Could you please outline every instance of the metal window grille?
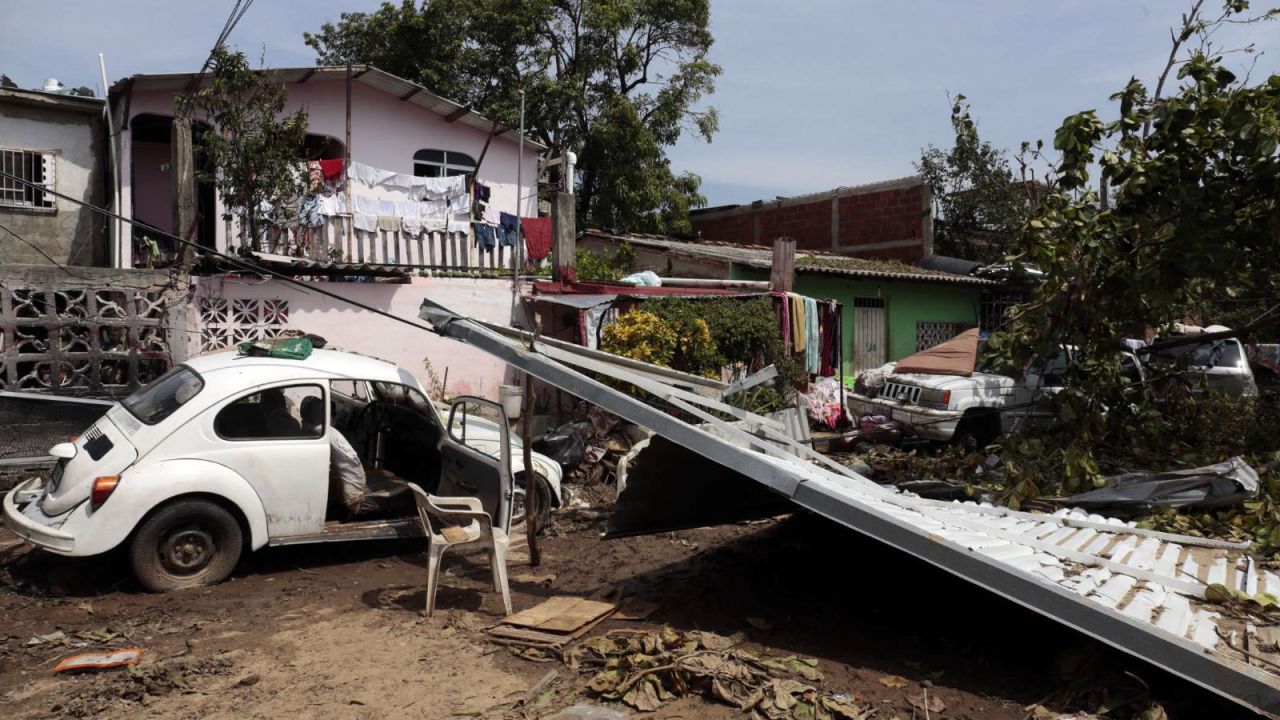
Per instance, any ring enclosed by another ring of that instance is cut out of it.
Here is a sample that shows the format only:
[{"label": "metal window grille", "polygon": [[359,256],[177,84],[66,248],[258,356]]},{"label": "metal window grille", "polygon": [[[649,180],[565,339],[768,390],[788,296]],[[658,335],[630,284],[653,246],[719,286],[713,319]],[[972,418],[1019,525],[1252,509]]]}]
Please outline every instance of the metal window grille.
[{"label": "metal window grille", "polygon": [[[50,152],[0,148],[0,171],[51,190],[55,190],[55,154]],[[43,210],[55,210],[55,199],[53,195],[4,175],[0,175],[0,207],[12,207]]]},{"label": "metal window grille", "polygon": [[983,332],[992,332],[1002,329],[1007,321],[1006,313],[1012,307],[1024,303],[1027,299],[1024,293],[1013,291],[1002,291],[1000,292],[984,292],[979,303],[979,316],[980,326]]},{"label": "metal window grille", "polygon": [[968,329],[972,328],[973,324],[958,322],[944,322],[918,321],[917,326],[917,351],[924,350],[951,339]]}]

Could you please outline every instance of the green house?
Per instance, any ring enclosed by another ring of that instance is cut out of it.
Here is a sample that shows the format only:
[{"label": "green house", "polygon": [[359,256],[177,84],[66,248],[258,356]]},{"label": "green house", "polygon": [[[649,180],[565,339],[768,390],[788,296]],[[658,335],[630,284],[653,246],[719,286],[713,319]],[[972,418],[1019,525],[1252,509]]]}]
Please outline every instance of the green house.
[{"label": "green house", "polygon": [[[926,269],[895,260],[857,258],[803,250],[796,252],[794,293],[841,302],[843,309],[842,339],[845,376],[901,358],[946,340],[969,328],[988,325],[987,318],[998,317],[1009,302],[1000,283],[990,280]],[[608,233],[589,229],[578,237],[580,249],[609,252],[626,242],[634,250],[634,271],[651,270],[663,277],[769,281],[773,252],[767,247],[708,242],[688,242],[662,236]]]}]

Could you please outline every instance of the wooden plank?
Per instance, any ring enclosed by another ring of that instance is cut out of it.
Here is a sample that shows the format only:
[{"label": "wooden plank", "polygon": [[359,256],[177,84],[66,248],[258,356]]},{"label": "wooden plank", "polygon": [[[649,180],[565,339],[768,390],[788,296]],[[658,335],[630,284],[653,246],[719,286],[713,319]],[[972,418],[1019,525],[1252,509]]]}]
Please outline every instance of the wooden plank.
[{"label": "wooden plank", "polygon": [[527,627],[545,631],[568,633],[581,628],[600,618],[616,609],[614,604],[566,596],[555,596],[538,605],[505,618],[504,624]]}]

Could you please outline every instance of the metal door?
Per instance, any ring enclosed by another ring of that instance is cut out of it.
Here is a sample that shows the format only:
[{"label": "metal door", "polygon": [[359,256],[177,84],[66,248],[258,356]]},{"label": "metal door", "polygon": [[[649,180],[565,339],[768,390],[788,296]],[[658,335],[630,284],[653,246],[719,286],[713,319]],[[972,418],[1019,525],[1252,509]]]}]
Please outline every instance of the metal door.
[{"label": "metal door", "polygon": [[856,373],[864,370],[879,367],[887,362],[887,351],[886,316],[884,300],[879,298],[854,298],[854,330],[852,339],[854,367]]}]

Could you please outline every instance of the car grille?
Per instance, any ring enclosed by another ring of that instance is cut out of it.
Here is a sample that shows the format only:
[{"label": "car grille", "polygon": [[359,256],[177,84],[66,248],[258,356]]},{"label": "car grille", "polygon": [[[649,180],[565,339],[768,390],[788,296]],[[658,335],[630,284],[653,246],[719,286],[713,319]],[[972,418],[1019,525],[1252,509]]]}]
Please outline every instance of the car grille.
[{"label": "car grille", "polygon": [[919,402],[919,398],[922,388],[901,383],[891,382],[887,382],[881,394],[882,398],[897,400],[908,403],[915,404]]}]

